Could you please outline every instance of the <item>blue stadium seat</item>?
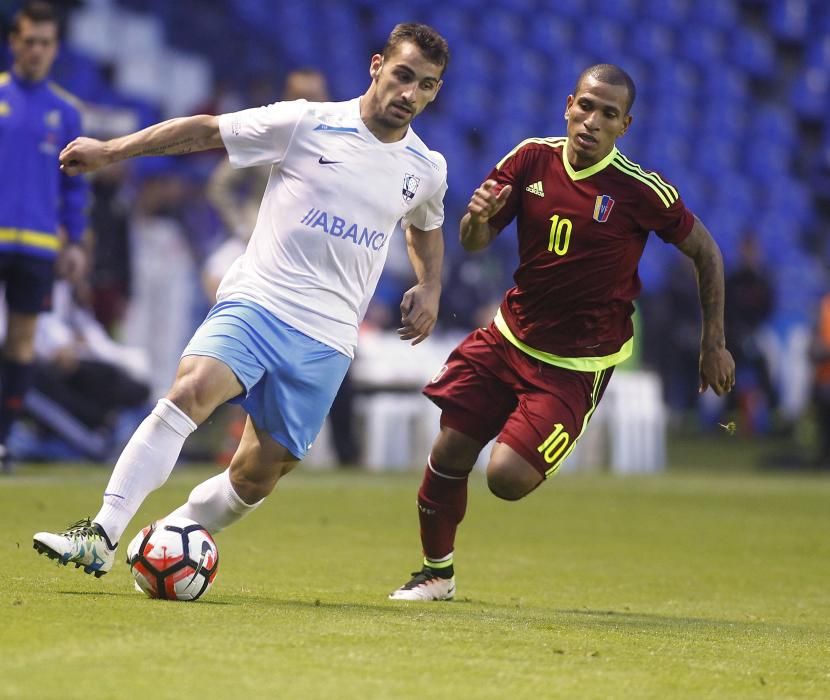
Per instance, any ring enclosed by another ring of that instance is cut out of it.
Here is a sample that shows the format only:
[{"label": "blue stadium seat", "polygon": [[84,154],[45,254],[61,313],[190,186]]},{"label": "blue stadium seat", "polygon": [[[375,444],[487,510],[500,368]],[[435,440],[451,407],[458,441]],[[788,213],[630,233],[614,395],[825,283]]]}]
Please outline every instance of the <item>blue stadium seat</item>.
[{"label": "blue stadium seat", "polygon": [[768,24],[776,38],[787,41],[800,43],[807,38],[809,27],[809,5],[807,0],[778,0],[769,4],[767,13]]},{"label": "blue stadium seat", "polygon": [[686,27],[684,31],[680,32],[679,40],[680,56],[698,67],[719,65],[723,64],[727,41],[725,33],[717,27],[695,22]]},{"label": "blue stadium seat", "polygon": [[541,12],[530,24],[527,40],[530,46],[553,57],[560,57],[563,51],[567,51],[573,42],[574,32],[573,25],[567,20],[552,12]]},{"label": "blue stadium seat", "polygon": [[721,0],[695,0],[691,5],[689,19],[697,23],[731,32],[739,26],[738,4],[734,2]]},{"label": "blue stadium seat", "polygon": [[665,25],[652,21],[644,21],[634,25],[633,29],[636,33],[636,40],[631,42],[630,50],[633,55],[646,61],[657,62],[670,55],[675,43],[673,33]]},{"label": "blue stadium seat", "polygon": [[749,123],[753,139],[760,140],[773,141],[784,146],[795,147],[798,141],[797,126],[790,109],[786,109],[779,105],[762,105],[756,108]]},{"label": "blue stadium seat", "polygon": [[477,20],[476,41],[496,51],[500,51],[506,54],[515,50],[524,44],[525,31],[523,17],[507,10],[489,9],[482,13]]},{"label": "blue stadium seat", "polygon": [[779,181],[782,176],[787,176],[790,170],[793,154],[792,150],[783,145],[769,141],[759,141],[750,144],[749,148],[745,149],[743,164],[747,171],[757,182],[766,186]]},{"label": "blue stadium seat", "polygon": [[746,75],[735,67],[724,65],[711,64],[704,68],[702,74],[702,83],[705,87],[707,98],[713,102],[720,101],[735,104],[743,104],[748,98],[748,88]]},{"label": "blue stadium seat", "polygon": [[803,119],[826,122],[828,107],[830,103],[830,70],[813,67],[804,70],[796,77],[791,86],[790,95],[790,103],[798,116]]},{"label": "blue stadium seat", "polygon": [[671,28],[681,28],[685,23],[689,15],[690,9],[690,4],[689,0],[644,0],[640,10],[640,16],[646,19]]},{"label": "blue stadium seat", "polygon": [[742,69],[753,77],[761,79],[772,79],[777,68],[776,64],[774,47],[769,37],[759,31],[742,26],[735,29],[730,36],[730,47],[729,54],[734,65]]},{"label": "blue stadium seat", "polygon": [[642,14],[640,9],[642,5],[641,0],[592,0],[586,9],[586,13],[595,16],[602,17],[616,21],[623,24],[632,24],[639,20]]}]

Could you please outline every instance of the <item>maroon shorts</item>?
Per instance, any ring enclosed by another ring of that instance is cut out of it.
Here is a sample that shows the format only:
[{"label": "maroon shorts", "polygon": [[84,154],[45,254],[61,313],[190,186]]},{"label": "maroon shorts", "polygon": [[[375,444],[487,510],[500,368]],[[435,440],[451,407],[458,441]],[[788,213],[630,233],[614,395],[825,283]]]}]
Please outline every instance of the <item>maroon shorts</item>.
[{"label": "maroon shorts", "polygon": [[446,363],[425,388],[423,393],[442,409],[441,424],[465,434],[484,445],[498,435],[498,441],[507,444],[545,476],[552,475],[572,449],[598,404],[613,372],[613,367],[597,372],[583,372],[561,368],[538,361],[512,345],[491,323],[489,327],[474,331],[451,353]]}]

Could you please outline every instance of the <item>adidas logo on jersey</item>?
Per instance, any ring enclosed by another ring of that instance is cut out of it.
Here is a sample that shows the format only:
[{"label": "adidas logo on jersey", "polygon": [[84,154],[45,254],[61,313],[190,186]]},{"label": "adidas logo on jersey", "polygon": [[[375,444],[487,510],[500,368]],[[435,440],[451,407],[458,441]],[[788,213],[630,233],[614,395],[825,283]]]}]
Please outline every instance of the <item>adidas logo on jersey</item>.
[{"label": "adidas logo on jersey", "polygon": [[545,196],[542,183],[540,180],[531,184],[526,187],[526,191],[527,191],[537,196],[541,197]]}]

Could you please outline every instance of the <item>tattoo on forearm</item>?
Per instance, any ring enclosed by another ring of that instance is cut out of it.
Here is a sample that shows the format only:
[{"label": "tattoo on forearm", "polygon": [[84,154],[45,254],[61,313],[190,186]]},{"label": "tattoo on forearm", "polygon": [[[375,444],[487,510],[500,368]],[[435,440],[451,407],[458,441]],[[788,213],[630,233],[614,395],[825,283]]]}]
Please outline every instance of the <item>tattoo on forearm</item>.
[{"label": "tattoo on forearm", "polygon": [[703,324],[703,335],[711,341],[722,342],[723,337],[724,291],[724,279],[722,261],[717,251],[706,250],[701,252],[696,261],[696,265]]},{"label": "tattoo on forearm", "polygon": [[196,147],[201,144],[201,140],[196,139],[192,137],[188,137],[170,143],[144,149],[131,155],[134,156],[145,156],[179,154],[187,154],[197,150],[203,150]]}]

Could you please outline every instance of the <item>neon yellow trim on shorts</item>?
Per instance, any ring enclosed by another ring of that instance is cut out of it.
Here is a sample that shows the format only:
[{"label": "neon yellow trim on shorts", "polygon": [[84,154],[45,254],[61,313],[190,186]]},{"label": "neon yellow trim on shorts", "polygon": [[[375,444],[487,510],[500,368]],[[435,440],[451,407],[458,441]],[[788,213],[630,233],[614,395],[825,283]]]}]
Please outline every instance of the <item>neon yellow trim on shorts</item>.
[{"label": "neon yellow trim on shorts", "polygon": [[0,243],[7,243],[18,242],[31,247],[46,249],[56,251],[61,248],[61,242],[56,234],[23,229],[9,228],[0,227]]},{"label": "neon yellow trim on shorts", "polygon": [[571,370],[587,372],[597,372],[620,363],[630,357],[633,351],[633,337],[628,339],[617,352],[606,356],[568,358],[532,348],[516,338],[505,322],[500,310],[498,308],[494,321],[497,328],[509,342],[528,355],[544,363]]},{"label": "neon yellow trim on shorts", "polygon": [[584,433],[590,419],[597,408],[599,391],[605,376],[605,370],[601,370],[595,374],[593,387],[591,397],[592,404],[590,410],[586,412],[580,432],[572,441],[570,445],[558,461],[545,472],[545,479],[549,478],[555,474],[561,465],[574,449],[577,443]]}]

